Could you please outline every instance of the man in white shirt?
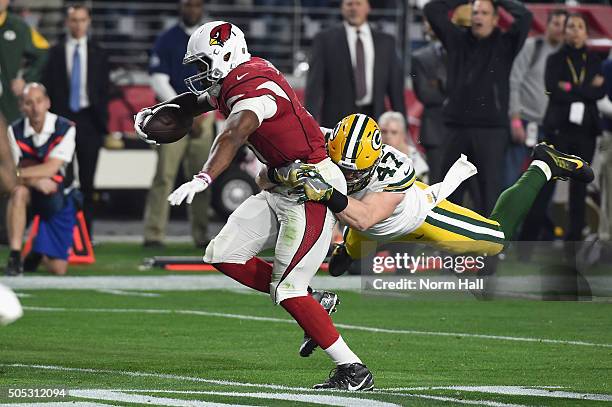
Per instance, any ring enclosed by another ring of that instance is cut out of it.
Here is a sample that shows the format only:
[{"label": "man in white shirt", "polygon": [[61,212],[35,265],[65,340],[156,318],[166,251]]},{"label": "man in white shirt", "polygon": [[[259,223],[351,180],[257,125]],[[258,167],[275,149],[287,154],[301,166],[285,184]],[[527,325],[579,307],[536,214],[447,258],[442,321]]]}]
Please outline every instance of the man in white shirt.
[{"label": "man in white shirt", "polygon": [[74,189],[71,163],[75,149],[75,128],[73,122],[49,112],[50,102],[44,86],[38,83],[32,83],[25,86],[21,106],[25,117],[9,125],[7,133],[14,161],[17,166],[17,185],[11,190],[7,213],[7,226],[9,237],[10,252],[5,274],[9,276],[21,275],[23,268],[20,256],[26,224],[27,208],[31,207],[32,213],[40,216],[39,231],[32,251],[41,255],[49,271],[56,274],[65,274],[67,270],[67,261],[69,249],[72,245],[72,230],[74,225],[76,208],[72,198]]},{"label": "man in white shirt", "polygon": [[395,40],[392,36],[372,28],[368,22],[368,16],[370,12],[369,0],[343,0],[341,4],[343,24],[322,31],[314,37],[305,92],[305,107],[318,121],[322,126],[331,128],[341,119],[353,113],[361,113],[378,118],[385,110],[385,97],[389,98],[392,110],[405,114],[406,110],[404,99],[404,79],[402,63],[397,53]]}]

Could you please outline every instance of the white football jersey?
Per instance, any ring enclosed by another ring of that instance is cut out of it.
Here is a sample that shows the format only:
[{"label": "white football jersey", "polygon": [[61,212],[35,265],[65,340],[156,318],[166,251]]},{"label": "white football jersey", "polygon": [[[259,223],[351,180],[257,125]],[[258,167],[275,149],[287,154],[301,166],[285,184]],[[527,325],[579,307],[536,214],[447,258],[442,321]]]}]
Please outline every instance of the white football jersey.
[{"label": "white football jersey", "polygon": [[383,144],[380,162],[368,185],[363,189],[350,195],[352,198],[360,200],[368,193],[384,192],[401,193],[405,194],[403,199],[390,217],[379,222],[367,230],[360,233],[375,240],[383,240],[408,234],[418,228],[425,219],[429,208],[425,202],[426,196],[419,187],[415,186],[416,174],[411,159],[403,153],[393,147]]}]

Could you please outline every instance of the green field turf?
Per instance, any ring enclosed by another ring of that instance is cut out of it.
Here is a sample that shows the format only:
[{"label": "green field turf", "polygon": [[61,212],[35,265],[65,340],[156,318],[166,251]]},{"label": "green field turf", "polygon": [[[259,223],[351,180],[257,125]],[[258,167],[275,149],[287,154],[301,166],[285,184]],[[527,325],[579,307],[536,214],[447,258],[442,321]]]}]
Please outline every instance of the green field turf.
[{"label": "green field turf", "polygon": [[25,309],[24,318],[0,330],[0,403],[25,402],[7,398],[8,388],[68,388],[70,396],[56,401],[77,401],[110,405],[232,405],[384,405],[482,405],[493,406],[526,405],[553,406],[604,405],[612,403],[612,314],[608,303],[586,303],[511,301],[413,301],[400,298],[372,297],[353,292],[340,292],[342,303],[334,318],[345,340],[374,372],[377,390],[364,394],[309,390],[312,385],[326,378],[332,364],[320,349],[310,358],[300,358],[297,353],[302,333],[281,308],[273,306],[266,295],[228,291],[146,291],[144,296],[81,290],[18,290]]}]

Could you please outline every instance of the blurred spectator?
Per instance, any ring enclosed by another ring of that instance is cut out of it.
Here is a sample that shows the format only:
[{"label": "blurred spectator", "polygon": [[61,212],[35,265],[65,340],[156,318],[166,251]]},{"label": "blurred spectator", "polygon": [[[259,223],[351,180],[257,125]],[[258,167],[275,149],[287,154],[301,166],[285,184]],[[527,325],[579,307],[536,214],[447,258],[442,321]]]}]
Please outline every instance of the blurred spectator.
[{"label": "blurred spectator", "polygon": [[382,142],[396,149],[405,154],[412,160],[416,175],[419,180],[423,181],[429,170],[428,165],[424,158],[415,145],[412,138],[408,132],[404,115],[399,112],[388,111],[382,114],[378,120],[378,123],[381,130]]},{"label": "blurred spectator", "polygon": [[[546,91],[550,97],[543,124],[546,135],[546,140],[562,151],[578,155],[588,162],[592,161],[595,149],[596,139],[600,132],[599,115],[596,102],[605,95],[604,82],[601,70],[601,60],[596,53],[587,50],[586,43],[588,32],[585,18],[581,14],[573,13],[568,15],[564,29],[565,43],[559,51],[549,56],[546,64],[545,79]],[[569,202],[569,229],[565,237],[567,241],[581,241],[585,224],[585,208],[586,184],[571,182]],[[554,183],[548,183],[538,198],[537,209],[546,210],[554,190]],[[529,217],[535,221],[544,218],[544,213],[532,212]]]},{"label": "blurred spectator", "polygon": [[397,54],[395,41],[392,36],[372,29],[367,21],[370,8],[368,0],[343,0],[341,6],[343,24],[318,33],[313,40],[309,69],[305,91],[305,106],[323,127],[332,127],[345,116],[357,112],[366,114],[372,117],[379,117],[385,110],[385,96],[389,97],[392,110],[406,113],[404,98],[404,78],[402,64]]},{"label": "blurred spectator", "polygon": [[[31,28],[18,16],[7,11],[9,0],[0,0],[0,29],[2,33],[0,40],[0,66],[2,74],[0,76],[1,83],[0,94],[0,109],[8,122],[12,122],[21,116],[19,111],[18,98],[21,94],[26,83],[40,80],[41,72],[44,66],[49,45],[45,39],[35,30]],[[26,67],[24,70],[24,62]]]},{"label": "blurred spectator", "polygon": [[601,177],[600,182],[602,198],[601,201],[601,218],[599,232],[600,239],[605,240],[612,240],[612,50],[609,56],[602,66],[602,72],[604,77],[606,94],[598,103],[598,107],[602,116],[602,124],[603,132],[600,141],[601,165]]},{"label": "blurred spectator", "polygon": [[[214,113],[197,117],[192,129],[188,135],[175,143],[158,146],[158,161],[155,175],[147,198],[144,217],[144,247],[162,247],[169,214],[167,198],[174,186],[179,168],[182,162],[185,174],[194,174],[200,171],[209,154],[214,136]],[[203,14],[203,0],[181,0],[180,5],[180,19],[179,23],[160,35],[156,41],[150,59],[151,82],[158,99],[164,101],[188,91],[183,79],[196,74],[195,64],[186,65],[182,63],[190,36],[202,22]],[[208,213],[210,201],[210,190],[196,195],[192,204],[188,208],[191,225],[192,237],[196,246],[201,247],[207,244]]]},{"label": "blurred spectator", "polygon": [[43,84],[31,83],[24,88],[21,104],[25,117],[14,122],[8,129],[8,136],[14,160],[18,164],[17,185],[12,189],[9,200],[7,215],[7,226],[9,233],[10,252],[5,273],[9,276],[17,276],[22,274],[21,249],[25,231],[27,208],[31,207],[31,213],[40,216],[39,230],[33,246],[32,251],[42,256],[49,271],[61,275],[66,273],[68,264],[67,260],[72,241],[76,210],[73,195],[72,161],[75,149],[75,129],[73,123],[67,119],[49,112],[50,102]]},{"label": "blurred spectator", "polygon": [[421,121],[419,139],[425,149],[429,171],[429,182],[433,184],[443,180],[442,163],[444,152],[444,147],[447,143],[449,138],[448,131],[443,121],[442,107],[446,98],[447,66],[447,55],[442,45],[435,36],[429,24],[425,19],[424,24],[425,37],[430,41],[427,45],[415,51],[412,56],[413,86],[416,96],[424,106]]},{"label": "blurred spectator", "polygon": [[99,150],[103,144],[107,132],[109,89],[109,68],[107,54],[97,43],[88,37],[91,20],[89,8],[76,4],[67,8],[66,23],[69,32],[64,40],[50,49],[48,62],[43,73],[43,83],[47,88],[51,102],[51,110],[57,114],[73,120],[76,124],[76,154],[78,166],[80,188],[84,198],[83,210],[90,237],[92,235],[94,200],[94,179],[98,158]]},{"label": "blurred spectator", "polygon": [[[514,0],[500,0],[493,2],[486,0],[476,0],[472,5],[471,29],[460,28],[449,20],[449,14],[457,5],[466,4],[466,0],[433,0],[425,6],[425,14],[435,33],[447,50],[448,58],[447,102],[443,108],[445,122],[449,128],[450,138],[444,158],[443,172],[449,169],[461,153],[466,154],[479,170],[476,178],[480,191],[480,197],[475,205],[478,211],[486,214],[490,213],[501,190],[502,173],[499,169],[509,140],[508,117],[509,77],[513,61],[520,50],[528,34],[532,19],[531,13],[520,3]],[[497,6],[502,7],[512,15],[514,20],[508,31],[502,32],[497,26],[499,18]],[[461,203],[464,188],[460,188],[451,199]]]},{"label": "blurred spectator", "polygon": [[[546,94],[544,74],[548,57],[559,50],[563,43],[564,37],[564,29],[568,11],[561,9],[551,10],[548,16],[546,31],[544,37],[534,37],[527,39],[523,48],[517,57],[514,64],[510,79],[510,112],[512,141],[506,153],[504,184],[505,188],[514,183],[520,176],[530,157],[531,149],[538,141],[542,141],[545,136],[542,124],[548,103],[548,98]],[[553,222],[546,214],[546,208],[548,201],[537,199],[531,209],[524,222],[518,239],[522,241],[536,241],[543,237],[547,239],[553,236]],[[526,259],[529,255],[529,246],[520,246],[526,249],[523,254]]]},{"label": "blurred spectator", "polygon": [[8,141],[7,130],[7,124],[2,114],[0,112],[0,195],[12,191],[16,184],[16,170],[11,152],[11,148]]},{"label": "blurred spectator", "polygon": [[[46,40],[35,30],[31,28],[18,16],[7,10],[10,0],[0,0],[0,30],[2,34],[0,38],[0,111],[9,123],[17,119],[21,116],[19,111],[18,98],[21,94],[26,82],[36,81],[40,80],[40,74],[46,58],[46,51],[49,46]],[[5,229],[6,203],[6,198],[0,196],[0,243],[5,243],[7,233]]]},{"label": "blurred spectator", "polygon": [[544,137],[542,126],[544,116],[548,102],[544,84],[544,76],[546,61],[549,55],[557,51],[563,43],[563,34],[567,12],[563,9],[551,10],[548,16],[545,35],[527,39],[521,51],[517,56],[512,69],[510,79],[510,110],[512,142],[506,153],[506,164],[504,180],[504,188],[510,186],[519,178],[530,155],[531,149],[538,141],[542,141]]}]

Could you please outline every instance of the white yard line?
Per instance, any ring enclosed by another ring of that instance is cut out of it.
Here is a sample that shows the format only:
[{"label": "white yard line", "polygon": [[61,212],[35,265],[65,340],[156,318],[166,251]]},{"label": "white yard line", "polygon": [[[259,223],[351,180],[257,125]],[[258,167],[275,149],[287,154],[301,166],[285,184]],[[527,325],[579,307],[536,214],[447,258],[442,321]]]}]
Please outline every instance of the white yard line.
[{"label": "white yard line", "polygon": [[[183,406],[186,400],[167,398],[157,398],[149,396],[140,396],[144,393],[208,395],[218,396],[245,397],[302,402],[340,406],[362,405],[379,407],[395,405],[390,403],[365,398],[347,397],[353,394],[346,392],[346,396],[334,395],[325,390],[314,390],[310,388],[220,380],[180,375],[103,369],[77,368],[49,365],[16,364],[0,364],[3,367],[18,367],[34,369],[128,376],[133,377],[152,377],[185,382],[204,383],[212,385],[244,387],[258,389],[277,390],[282,392],[240,392],[172,390],[123,389],[69,390],[71,396],[111,401],[142,403],[142,400],[132,397],[146,397],[154,405]],[[559,390],[563,387],[553,386],[435,386],[429,387],[416,387],[384,388],[375,390],[372,394],[380,394],[412,398],[419,398],[445,402],[492,407],[525,407],[524,405],[487,400],[474,400],[425,394],[405,393],[419,391],[445,390],[515,396],[527,396],[600,401],[612,401],[612,395],[574,392]],[[294,394],[288,392],[304,392],[308,394]],[[197,404],[197,406],[208,406],[216,404]],[[369,393],[363,393],[359,396],[367,396]]]},{"label": "white yard line", "polygon": [[149,297],[159,297],[162,295],[157,293],[152,293],[137,291],[130,291],[115,289],[100,289],[95,291],[102,293],[124,296]]},{"label": "white yard line", "polygon": [[[184,391],[176,392],[170,391],[167,393],[182,394],[190,394],[244,398],[251,398],[273,400],[279,400],[345,407],[351,407],[357,405],[368,407],[397,407],[397,404],[364,398],[354,397],[347,397],[324,394],[306,394],[284,393],[256,392],[232,392],[210,391],[200,391],[194,392]],[[153,397],[145,393],[153,393],[159,391],[137,390],[128,392],[124,390],[109,390],[102,389],[98,390],[73,390],[69,392],[71,396],[101,400],[118,401],[169,406],[191,406],[198,407],[221,406],[236,405],[234,404],[217,403],[188,399],[190,400],[164,397]],[[139,394],[131,394],[134,392]]]},{"label": "white yard line", "polygon": [[[336,323],[335,326],[342,329],[381,333],[432,336],[472,338],[494,340],[539,343],[583,346],[592,347],[612,348],[612,344],[600,343],[572,340],[561,340],[531,337],[521,337],[451,332],[427,331],[395,329],[380,328]],[[259,321],[295,324],[294,320],[269,317],[262,317],[249,315],[202,311],[198,310],[143,309],[99,308],[72,308],[50,307],[39,307],[23,306],[24,310],[29,311],[52,312],[81,312],[104,313],[132,313],[155,314],[175,314],[217,317],[233,319]]]}]

